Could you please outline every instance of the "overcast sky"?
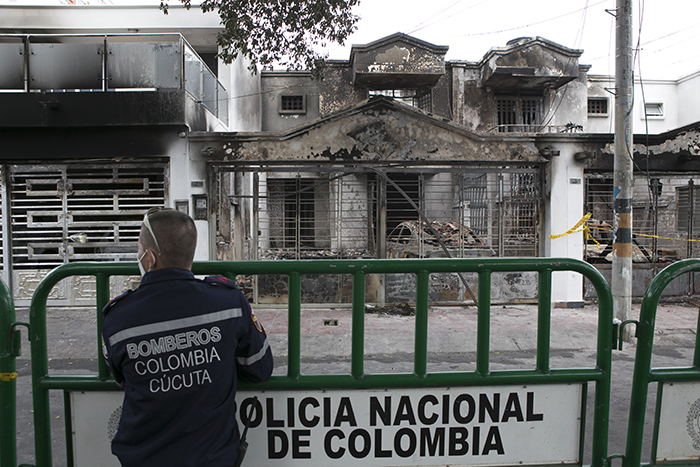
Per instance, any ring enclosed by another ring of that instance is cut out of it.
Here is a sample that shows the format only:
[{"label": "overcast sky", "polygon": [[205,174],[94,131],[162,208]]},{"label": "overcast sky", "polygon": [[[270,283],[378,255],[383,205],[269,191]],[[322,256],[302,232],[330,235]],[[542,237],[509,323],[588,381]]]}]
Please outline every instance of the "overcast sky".
[{"label": "overcast sky", "polygon": [[[492,47],[502,47],[511,39],[526,36],[540,36],[568,47],[585,50],[579,63],[592,65],[590,74],[614,74],[615,50],[615,19],[606,9],[614,13],[616,0],[362,0],[355,11],[361,18],[356,32],[344,47],[336,46],[327,48],[331,59],[348,59],[351,44],[365,44],[397,32],[402,32],[434,44],[450,46],[447,60],[478,61]],[[635,75],[647,79],[675,79],[700,69],[700,48],[696,46],[700,40],[700,0],[633,0],[634,45],[639,40],[641,46],[635,64]],[[158,0],[90,0],[91,4],[101,3],[122,4],[160,4]],[[0,0],[0,4],[60,4],[66,0]],[[171,5],[177,4],[177,0],[170,0]],[[78,0],[84,4],[89,0]]]}]

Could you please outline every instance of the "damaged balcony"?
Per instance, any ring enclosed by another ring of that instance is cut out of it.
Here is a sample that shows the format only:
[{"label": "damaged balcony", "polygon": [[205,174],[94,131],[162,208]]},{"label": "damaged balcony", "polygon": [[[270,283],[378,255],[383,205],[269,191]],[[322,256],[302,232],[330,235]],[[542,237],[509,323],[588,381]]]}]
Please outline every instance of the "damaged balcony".
[{"label": "damaged balcony", "polygon": [[17,127],[54,127],[77,126],[187,124],[193,131],[226,130],[228,125],[228,93],[213,72],[180,34],[134,35],[0,35],[0,107],[14,110],[0,114],[0,126]]}]

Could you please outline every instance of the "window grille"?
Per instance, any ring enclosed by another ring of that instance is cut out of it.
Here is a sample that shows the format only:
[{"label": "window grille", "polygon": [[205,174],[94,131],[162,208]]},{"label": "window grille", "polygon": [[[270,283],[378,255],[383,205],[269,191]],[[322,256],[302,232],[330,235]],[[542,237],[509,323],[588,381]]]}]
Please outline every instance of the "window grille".
[{"label": "window grille", "polygon": [[[326,173],[309,169],[297,172],[269,170],[260,174],[256,193],[251,194],[257,223],[253,228],[257,235],[257,259],[305,259],[379,257],[378,232],[383,229],[386,240],[385,250],[388,257],[423,257],[446,256],[441,247],[413,205],[418,206],[428,220],[434,222],[452,257],[489,256],[539,256],[539,215],[542,203],[541,176],[539,167],[501,167],[488,169],[478,168],[413,169],[386,173],[392,184],[376,173],[353,169]],[[382,195],[386,205],[386,225],[378,225]],[[241,197],[236,203],[243,203],[245,197]]]},{"label": "window grille", "polygon": [[[695,176],[668,174],[655,174],[649,178],[643,175],[635,176],[633,198],[633,261],[638,262],[648,262],[691,258],[697,255],[697,244],[686,239],[700,239],[700,194],[695,186],[700,180],[700,173]],[[589,174],[586,178],[586,212],[593,213],[589,225],[594,226],[593,233],[600,246],[589,240],[586,250],[586,256],[589,262],[610,262],[612,247],[612,230],[614,226],[613,199],[613,180],[611,176]]]},{"label": "window grille", "polygon": [[282,95],[280,103],[280,113],[305,113],[306,110],[305,105],[305,95]]},{"label": "window grille", "polygon": [[608,115],[608,100],[603,98],[604,99],[598,98],[588,98],[588,115]]},{"label": "window grille", "polygon": [[496,100],[496,114],[498,126],[500,132],[537,132],[542,122],[542,113],[543,101],[541,97],[498,97]]},{"label": "window grille", "polygon": [[10,166],[9,180],[11,193],[10,201],[12,220],[12,260],[14,269],[49,269],[70,261],[133,261],[139,232],[144,213],[149,207],[165,205],[167,189],[166,164],[148,162],[141,164],[88,164],[22,165]]},{"label": "window grille", "polygon": [[[268,180],[267,189],[267,201],[270,219],[270,243],[272,248],[294,248],[298,245],[303,248],[314,248],[317,244],[315,224],[317,211],[316,198],[314,180],[296,178],[298,179],[274,179]],[[318,213],[320,218],[327,209],[319,209]],[[318,244],[322,244],[323,240],[319,239]]]}]

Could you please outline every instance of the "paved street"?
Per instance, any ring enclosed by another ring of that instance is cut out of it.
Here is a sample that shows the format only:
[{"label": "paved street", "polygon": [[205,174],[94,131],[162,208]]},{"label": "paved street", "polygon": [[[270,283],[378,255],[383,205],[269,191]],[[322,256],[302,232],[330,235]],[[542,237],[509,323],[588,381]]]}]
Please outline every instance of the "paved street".
[{"label": "paved street", "polygon": [[[351,313],[346,308],[302,311],[302,373],[346,373],[350,371],[351,335]],[[94,310],[85,308],[65,309],[53,308],[48,315],[50,372],[57,374],[88,374],[96,371],[97,348]],[[473,307],[432,308],[429,316],[428,357],[428,371],[471,371],[475,369],[476,311]],[[521,368],[530,369],[535,367],[536,345],[536,305],[516,305],[492,307],[490,369]],[[365,327],[365,373],[411,372],[413,368],[413,341],[414,317],[367,313]],[[582,309],[554,309],[552,313],[551,336],[551,368],[594,367],[597,323],[597,309],[589,305]],[[692,365],[698,309],[692,306],[662,304],[657,313],[653,367]],[[635,346],[629,343],[623,350],[613,352],[613,385],[610,421],[609,454],[624,453]],[[18,374],[18,463],[33,463],[33,421],[32,416],[29,347],[23,330],[23,354],[17,361]],[[286,375],[287,318],[285,310],[258,310],[257,314],[270,335],[275,359],[275,374]],[[54,390],[51,399],[52,407],[54,466],[65,466],[63,394]],[[653,410],[651,405],[647,411],[647,447],[644,459],[648,459]],[[590,387],[587,415],[587,438],[590,442],[593,388]],[[17,313],[18,321],[28,321],[27,310],[21,308]],[[651,386],[649,401],[655,401],[655,387]],[[633,317],[638,317],[639,305],[635,305]]]}]

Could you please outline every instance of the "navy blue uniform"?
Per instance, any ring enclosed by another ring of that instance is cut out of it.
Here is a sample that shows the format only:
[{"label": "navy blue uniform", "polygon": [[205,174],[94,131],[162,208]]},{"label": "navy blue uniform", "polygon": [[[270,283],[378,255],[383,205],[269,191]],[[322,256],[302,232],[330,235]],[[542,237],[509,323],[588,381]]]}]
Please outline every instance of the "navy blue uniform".
[{"label": "navy blue uniform", "polygon": [[112,451],[126,467],[188,466],[225,467],[235,464],[239,442],[239,432],[235,418],[235,394],[237,377],[252,382],[263,382],[271,376],[273,360],[266,335],[243,295],[224,278],[196,279],[190,270],[170,268],[152,271],[145,274],[138,289],[120,296],[105,307],[102,334],[106,358],[116,382],[124,385],[125,395],[119,429],[112,442]]}]

